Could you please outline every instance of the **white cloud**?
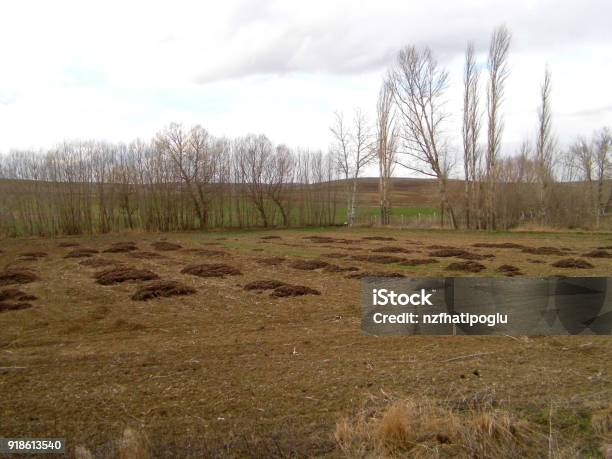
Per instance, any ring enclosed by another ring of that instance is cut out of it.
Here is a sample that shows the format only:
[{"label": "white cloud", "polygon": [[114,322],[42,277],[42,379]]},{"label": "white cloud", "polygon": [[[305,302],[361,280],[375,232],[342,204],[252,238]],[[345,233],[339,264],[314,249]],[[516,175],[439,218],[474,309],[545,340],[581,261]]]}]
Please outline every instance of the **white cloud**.
[{"label": "white cloud", "polygon": [[467,40],[474,40],[483,57],[493,25],[505,22],[513,32],[510,76],[504,110],[506,117],[506,151],[511,151],[526,135],[533,135],[538,87],[547,62],[553,73],[553,98],[556,130],[562,141],[612,122],[611,95],[608,81],[612,71],[612,30],[607,23],[612,7],[609,1],[474,0],[417,2],[395,1],[330,1],[233,0],[226,2],[174,1],[4,1],[0,18],[0,134],[0,148],[49,146],[66,138],[95,137],[119,140],[150,136],[168,122],[200,123],[215,134],[235,136],[251,132],[266,132],[274,141],[325,149],[330,141],[328,128],[334,109],[350,110],[359,105],[372,114],[381,76],[398,48],[409,43],[431,46],[452,74],[447,107],[455,119],[447,128],[459,140],[458,120],[461,103],[461,56]]}]

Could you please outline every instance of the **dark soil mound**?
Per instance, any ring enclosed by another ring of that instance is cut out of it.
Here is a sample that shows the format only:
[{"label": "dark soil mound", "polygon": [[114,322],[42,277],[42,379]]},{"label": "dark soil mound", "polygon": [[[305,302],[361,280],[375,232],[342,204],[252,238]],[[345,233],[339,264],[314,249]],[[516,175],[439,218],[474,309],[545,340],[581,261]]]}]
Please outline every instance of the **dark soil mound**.
[{"label": "dark soil mound", "polygon": [[409,253],[413,251],[402,247],[392,246],[383,246],[372,250],[372,252],[379,253]]},{"label": "dark soil mound", "polygon": [[567,259],[563,259],[553,263],[552,264],[553,267],[562,268],[590,269],[595,267],[592,264],[585,260],[569,258]]},{"label": "dark soil mound", "polygon": [[612,245],[607,245],[609,246],[605,246],[597,247],[597,249],[602,250],[612,250]]},{"label": "dark soil mound", "polygon": [[392,237],[374,236],[368,236],[370,237],[365,237],[361,238],[364,240],[381,241],[395,241],[396,239]]},{"label": "dark soil mound", "polygon": [[96,268],[100,267],[116,265],[120,264],[120,262],[113,260],[101,258],[90,258],[79,262],[79,265]]},{"label": "dark soil mound", "polygon": [[25,301],[33,301],[38,299],[36,296],[28,294],[22,291],[17,289],[10,288],[6,289],[0,291],[0,301],[12,300]]},{"label": "dark soil mound", "polygon": [[270,297],[290,297],[308,295],[321,295],[320,291],[305,286],[297,285],[284,285],[278,287],[271,293]]},{"label": "dark soil mound", "polygon": [[329,265],[327,262],[319,260],[296,260],[290,264],[290,267],[301,270],[314,270],[318,269],[323,268]]},{"label": "dark soil mound", "polygon": [[361,279],[367,277],[392,278],[404,278],[405,276],[404,274],[396,272],[362,272],[360,273],[351,274],[346,276],[347,279]]},{"label": "dark soil mound", "polygon": [[18,310],[27,309],[32,307],[32,304],[25,302],[10,303],[4,302],[0,302],[0,313],[9,311],[13,311]]},{"label": "dark soil mound", "polygon": [[126,255],[131,258],[138,259],[147,259],[160,258],[164,258],[164,256],[156,252],[146,251],[135,251],[127,253],[129,254]]},{"label": "dark soil mound", "polygon": [[98,250],[85,248],[80,248],[71,251],[63,257],[66,258],[86,258],[91,257],[96,254],[99,253]]},{"label": "dark soil mound", "polygon": [[107,253],[122,253],[134,251],[139,249],[134,242],[118,242],[112,244],[109,248],[103,251]]},{"label": "dark soil mound", "polygon": [[231,266],[223,264],[200,264],[196,265],[190,265],[184,268],[180,273],[194,275],[200,277],[223,277],[226,275],[242,275],[241,271]]},{"label": "dark soil mound", "polygon": [[0,272],[0,286],[4,285],[19,284],[24,284],[33,282],[39,280],[38,276],[32,272],[27,270],[17,269],[10,269]]},{"label": "dark soil mound", "polygon": [[144,301],[156,298],[163,297],[182,296],[195,294],[196,290],[191,287],[175,281],[157,281],[138,288],[131,298],[133,300]]},{"label": "dark soil mound", "polygon": [[499,248],[518,249],[522,249],[527,248],[523,245],[509,242],[505,242],[503,243],[479,243],[473,244],[473,247],[486,248]]},{"label": "dark soil mound", "polygon": [[327,266],[324,269],[325,272],[348,272],[359,271],[359,268],[352,266],[344,267],[336,265],[331,264]]},{"label": "dark soil mound", "polygon": [[182,248],[182,246],[178,244],[165,241],[157,241],[153,243],[152,244],[153,248],[160,251],[171,251],[178,250]]},{"label": "dark soil mound", "polygon": [[533,259],[528,259],[527,261],[530,263],[537,264],[541,264],[545,262],[543,260]]},{"label": "dark soil mound", "polygon": [[350,258],[357,261],[364,261],[374,263],[384,264],[397,263],[405,260],[404,258],[392,256],[382,255],[354,255]]},{"label": "dark soil mound", "polygon": [[327,253],[329,254],[325,254],[322,256],[329,258],[344,258],[348,256],[347,254],[341,253]]},{"label": "dark soil mound", "polygon": [[267,257],[269,258],[265,258],[257,259],[256,261],[257,263],[269,266],[277,266],[281,264],[285,261],[285,258],[279,257]]},{"label": "dark soil mound", "polygon": [[432,257],[455,257],[468,256],[471,254],[463,249],[453,248],[441,248],[443,249],[438,249],[431,252],[428,254]]},{"label": "dark soil mound", "polygon": [[281,239],[281,237],[279,236],[270,235],[268,236],[263,236],[259,238],[263,240]]},{"label": "dark soil mound", "polygon": [[427,264],[438,263],[438,260],[434,258],[427,258],[425,259],[409,259],[404,261],[400,263],[400,265],[405,266],[414,266]]},{"label": "dark soil mound", "polygon": [[76,247],[80,246],[80,244],[76,242],[71,242],[65,241],[67,242],[62,242],[58,243],[58,247],[68,248],[72,247]]},{"label": "dark soil mound", "polygon": [[152,280],[158,278],[158,275],[151,271],[144,269],[138,269],[126,267],[120,268],[112,268],[99,272],[94,275],[97,283],[104,285],[110,285],[130,281]]},{"label": "dark soil mound", "polygon": [[23,259],[30,259],[34,260],[46,257],[49,255],[45,252],[25,252],[18,255]]},{"label": "dark soil mound", "polygon": [[464,262],[458,262],[452,263],[446,268],[447,270],[460,271],[470,272],[477,273],[487,268],[483,265],[474,261],[466,261]]},{"label": "dark soil mound", "polygon": [[503,273],[507,276],[510,277],[523,275],[519,268],[515,266],[511,265],[505,264],[500,266],[495,270],[498,272]]},{"label": "dark soil mound", "polygon": [[249,283],[244,286],[244,290],[268,290],[275,289],[279,287],[287,285],[286,283],[280,281],[272,280],[261,280],[255,281]]},{"label": "dark soil mound", "polygon": [[542,247],[527,247],[522,250],[522,252],[531,254],[542,255],[564,255],[563,251],[554,247],[544,246]]},{"label": "dark soil mound", "polygon": [[602,249],[597,249],[599,250],[594,250],[583,254],[581,255],[585,257],[598,258],[612,258],[612,254]]}]

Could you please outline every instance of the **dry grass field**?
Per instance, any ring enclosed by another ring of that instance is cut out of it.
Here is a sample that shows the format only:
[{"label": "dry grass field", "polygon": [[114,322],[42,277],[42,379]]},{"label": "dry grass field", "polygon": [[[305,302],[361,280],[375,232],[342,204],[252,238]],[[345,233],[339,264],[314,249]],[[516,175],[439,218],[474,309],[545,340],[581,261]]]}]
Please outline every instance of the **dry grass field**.
[{"label": "dry grass field", "polygon": [[127,426],[139,434],[153,457],[340,457],[393,455],[479,457],[542,457],[552,453],[557,457],[598,457],[604,444],[612,444],[612,337],[373,337],[360,334],[360,276],[364,273],[397,273],[409,276],[487,275],[568,276],[611,275],[612,234],[566,233],[489,233],[359,229],[307,230],[112,235],[55,239],[13,239],[0,241],[0,327],[0,434],[5,437],[65,436],[71,454],[79,444],[98,457],[112,457],[121,451],[119,439]]}]

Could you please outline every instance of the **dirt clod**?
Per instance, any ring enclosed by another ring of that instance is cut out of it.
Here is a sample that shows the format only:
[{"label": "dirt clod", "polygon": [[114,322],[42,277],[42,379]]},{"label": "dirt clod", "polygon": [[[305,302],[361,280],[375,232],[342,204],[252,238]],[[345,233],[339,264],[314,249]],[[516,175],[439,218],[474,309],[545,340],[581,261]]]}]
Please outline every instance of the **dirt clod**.
[{"label": "dirt clod", "polygon": [[190,265],[181,270],[181,273],[194,275],[200,277],[223,277],[226,275],[242,275],[241,271],[234,267],[224,264],[198,264],[194,265]]},{"label": "dirt clod", "polygon": [[263,240],[281,239],[281,237],[279,236],[271,235],[267,235],[269,236],[263,236],[259,238]]},{"label": "dirt clod", "polygon": [[612,258],[612,253],[602,249],[597,249],[599,250],[593,250],[589,252],[588,252],[581,255],[585,257],[596,258]]},{"label": "dirt clod", "polygon": [[296,260],[290,264],[291,268],[302,270],[314,270],[326,267],[330,264],[326,262],[319,260]]},{"label": "dirt clod", "polygon": [[567,259],[563,259],[553,263],[552,262],[552,267],[563,268],[591,269],[595,267],[592,264],[585,260],[579,259],[569,258]]},{"label": "dirt clod", "polygon": [[396,272],[362,272],[360,273],[351,274],[346,276],[347,279],[361,279],[367,277],[392,278],[404,278],[405,276],[404,274]]},{"label": "dirt clod", "polygon": [[138,248],[134,242],[117,242],[112,244],[109,248],[103,251],[107,253],[122,253],[134,251],[138,250]]},{"label": "dirt clod", "polygon": [[285,258],[281,257],[268,257],[266,258],[261,258],[256,260],[257,263],[262,264],[268,266],[277,266],[281,264],[285,261]]},{"label": "dirt clod", "polygon": [[463,262],[458,262],[452,263],[445,269],[456,271],[462,271],[476,273],[486,269],[485,266],[475,261],[467,261]]},{"label": "dirt clod", "polygon": [[66,241],[58,243],[58,247],[68,248],[72,247],[76,247],[80,246],[80,244],[76,242],[73,242]]},{"label": "dirt clod", "polygon": [[25,302],[12,303],[4,302],[0,302],[0,313],[9,311],[13,311],[18,310],[27,309],[32,307],[32,304]]},{"label": "dirt clod", "polygon": [[379,253],[409,253],[413,251],[402,247],[394,246],[383,246],[372,250],[372,252]]},{"label": "dirt clod", "polygon": [[131,298],[132,300],[145,301],[156,298],[163,297],[182,296],[195,294],[196,290],[191,287],[175,281],[165,281],[156,281],[138,288]]},{"label": "dirt clod", "polygon": [[284,285],[276,288],[270,295],[272,297],[290,297],[308,295],[321,295],[320,291],[305,286],[299,285]]},{"label": "dirt clod", "polygon": [[94,275],[96,282],[102,285],[110,285],[130,281],[152,280],[158,278],[158,275],[149,270],[143,269],[138,269],[127,267],[121,267],[119,268],[112,268],[99,272]]},{"label": "dirt clod", "polygon": [[286,283],[280,281],[274,280],[261,280],[255,281],[249,283],[244,286],[244,290],[268,290],[275,289],[282,286],[287,285]]},{"label": "dirt clod", "polygon": [[334,259],[341,258],[346,258],[348,255],[344,253],[327,253],[329,254],[325,254],[322,256],[329,258],[336,258]]},{"label": "dirt clod", "polygon": [[395,241],[396,239],[392,237],[376,236],[367,236],[369,237],[365,237],[361,238],[364,240],[381,241]]},{"label": "dirt clod", "polygon": [[182,246],[178,244],[165,241],[157,241],[153,243],[152,244],[153,248],[160,251],[173,251],[178,250],[182,248]]},{"label": "dirt clod", "polygon": [[554,247],[546,246],[540,247],[527,247],[522,250],[522,252],[531,254],[540,255],[564,255],[563,251],[558,248]]},{"label": "dirt clod", "polygon": [[0,272],[0,286],[6,285],[17,284],[24,284],[33,282],[39,280],[38,276],[32,272],[28,270],[18,269],[10,269]]},{"label": "dirt clod", "polygon": [[33,295],[30,295],[18,289],[9,288],[0,291],[0,301],[14,300],[23,301],[33,301],[37,299],[37,297]]},{"label": "dirt clod", "polygon": [[87,258],[91,257],[96,254],[99,253],[98,250],[85,248],[80,248],[71,251],[64,256],[64,258]]},{"label": "dirt clod", "polygon": [[405,266],[414,266],[428,264],[438,263],[438,260],[434,258],[426,258],[424,259],[409,259],[404,261],[400,263],[400,265]]},{"label": "dirt clod", "polygon": [[[462,249],[454,248],[441,248],[432,251],[428,254],[432,257],[456,257],[465,256],[470,253]],[[430,246],[433,247],[435,246]]]},{"label": "dirt clod", "polygon": [[511,265],[506,264],[499,266],[496,270],[497,272],[504,273],[505,275],[509,277],[518,276],[522,275],[522,273],[518,267]]}]

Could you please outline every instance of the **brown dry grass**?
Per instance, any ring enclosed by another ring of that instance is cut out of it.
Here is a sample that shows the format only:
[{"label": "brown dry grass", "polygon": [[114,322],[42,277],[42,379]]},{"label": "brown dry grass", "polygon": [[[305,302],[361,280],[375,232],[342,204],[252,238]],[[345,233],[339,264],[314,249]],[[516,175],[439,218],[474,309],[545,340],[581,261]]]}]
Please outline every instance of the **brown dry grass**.
[{"label": "brown dry grass", "polygon": [[[612,339],[608,337],[537,337],[528,339],[501,337],[373,337],[360,333],[361,298],[360,281],[320,270],[299,271],[288,268],[289,259],[319,259],[328,252],[348,252],[349,244],[330,249],[302,238],[313,235],[356,241],[369,248],[390,244],[383,241],[362,241],[365,236],[393,237],[399,247],[416,240],[419,246],[444,245],[477,252],[472,244],[513,242],[528,247],[568,247],[578,254],[612,244],[612,235],[579,233],[490,233],[357,229],[277,231],[283,240],[260,244],[260,237],[267,232],[250,231],[226,233],[174,233],[170,239],[189,249],[214,241],[244,275],[206,278],[181,274],[181,269],[195,259],[188,252],[176,251],[167,258],[140,259],[135,267],[157,273],[162,280],[177,281],[198,290],[192,295],[138,302],[129,299],[138,286],[126,282],[105,287],[92,280],[92,270],[79,265],[80,260],[62,258],[69,249],[57,247],[57,240],[31,238],[0,240],[0,266],[18,263],[19,252],[44,251],[50,255],[35,265],[39,281],[16,287],[39,298],[34,308],[0,313],[0,390],[10,395],[3,399],[0,426],[3,436],[65,436],[70,445],[82,445],[101,458],[107,445],[116,445],[126,425],[135,425],[149,436],[151,453],[157,457],[337,457],[343,454],[333,438],[336,423],[369,394],[394,393],[400,400],[420,398],[442,404],[457,399],[456,392],[473,393],[493,386],[502,411],[514,420],[525,419],[544,433],[548,432],[550,401],[554,406],[552,417],[556,448],[566,441],[581,445],[574,457],[596,457],[605,441],[598,415],[612,398]],[[454,275],[502,276],[494,270],[505,263],[519,268],[527,276],[584,275],[586,270],[554,267],[550,264],[567,256],[546,256],[546,263],[530,263],[536,256],[505,248],[485,248],[497,257],[479,262],[487,268],[477,274],[446,271],[452,259],[416,266],[382,265],[366,261],[351,261],[364,274],[396,274],[414,277]],[[264,278],[320,290],[320,295],[277,298],[244,290],[244,285]],[[128,237],[146,248],[160,236],[137,233],[123,236],[75,237],[73,241],[99,251]],[[611,259],[590,257],[588,275],[610,275]],[[252,248],[265,248],[260,257],[280,259],[279,266],[260,264]],[[449,408],[459,413],[476,408],[462,402]],[[371,412],[379,418],[385,410],[380,405]],[[477,354],[475,358],[447,361],[455,357]],[[129,260],[129,254],[116,256]]]},{"label": "brown dry grass", "polygon": [[402,400],[389,401],[383,406],[360,411],[351,417],[344,417],[337,422],[334,436],[339,446],[347,457],[390,457],[437,458],[455,457],[466,458],[539,458],[554,453],[554,457],[570,457],[560,455],[557,448],[551,449],[550,436],[559,432],[547,432],[541,427],[506,410],[488,405],[465,409],[457,409],[447,402],[414,397]]}]

